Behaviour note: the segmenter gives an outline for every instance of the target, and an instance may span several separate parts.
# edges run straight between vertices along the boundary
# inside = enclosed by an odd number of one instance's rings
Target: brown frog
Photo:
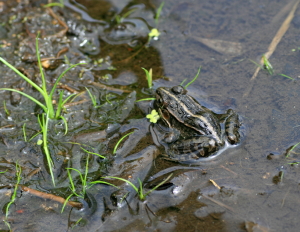
[[[239,131],[240,125],[239,117],[233,110],[229,109],[226,114],[218,115],[198,103],[194,98],[187,94],[187,90],[180,86],[175,86],[171,88],[161,87],[156,90],[156,100],[155,104],[159,112],[162,119],[168,127],[169,131],[163,141],[168,144],[167,154],[171,160],[182,162],[194,161],[206,157],[210,157],[216,153],[221,148],[223,148],[227,141],[228,143],[233,145],[238,143],[240,139],[240,135]]]

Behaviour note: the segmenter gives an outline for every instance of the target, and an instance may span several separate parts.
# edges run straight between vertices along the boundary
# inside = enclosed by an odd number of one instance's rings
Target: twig
[[[294,5],[289,14],[277,32],[273,39],[268,48],[268,50],[264,55],[264,57],[268,60],[276,49],[277,46],[288,29],[293,18],[299,2],[299,0],[297,0]],[[251,91],[253,87],[253,82],[258,74],[261,68],[259,67],[258,66],[250,80],[251,82],[246,92],[244,93],[243,97],[244,97],[248,96]],[[261,58],[260,63],[261,66],[263,66],[264,62],[263,58]]]
[[[32,189],[23,185],[18,185],[20,186],[22,191],[24,191],[28,192],[33,195],[46,199],[48,199],[56,201],[62,204],[64,204],[66,200],[64,198],[50,194],[42,192],[41,192],[37,190]],[[80,209],[83,207],[83,204],[78,202],[70,201],[68,201],[67,204],[68,205],[75,208]]]

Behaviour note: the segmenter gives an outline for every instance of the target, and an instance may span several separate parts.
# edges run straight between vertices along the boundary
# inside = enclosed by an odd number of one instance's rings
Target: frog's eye
[[[171,87],[173,88],[171,89],[174,94],[186,94],[187,91],[181,86],[180,85],[178,86]]]

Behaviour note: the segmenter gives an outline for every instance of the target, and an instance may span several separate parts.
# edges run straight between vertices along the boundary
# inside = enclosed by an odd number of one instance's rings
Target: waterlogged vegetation
[[[19,94],[27,98],[37,105],[36,111],[30,113],[36,116],[36,123],[41,130],[33,132],[32,128],[33,122],[22,123],[22,131],[24,140],[27,144],[35,141],[36,145],[41,146],[46,162],[46,171],[49,172],[53,186],[60,185],[62,180],[58,179],[57,171],[57,164],[56,159],[57,155],[53,149],[53,133],[58,131],[53,131],[53,127],[62,124],[64,128],[64,133],[59,136],[63,137],[69,137],[69,120],[66,116],[68,113],[65,106],[77,103],[73,101],[83,95],[75,91],[68,87],[62,87],[66,90],[61,90],[61,83],[68,72],[73,72],[78,65],[88,65],[84,62],[80,62],[76,64],[71,64],[68,57],[64,54],[64,60],[67,66],[60,74],[50,86],[49,83],[47,66],[44,66],[41,56],[41,45],[39,45],[40,36],[38,31],[35,41],[36,61],[39,72],[40,79],[37,83],[29,77],[27,73],[19,69],[6,60],[4,57],[0,57],[0,61],[19,76],[23,80],[28,83],[31,88],[41,94],[39,96],[35,94],[31,95],[22,89],[14,88],[1,88],[0,90],[9,91]],[[61,171],[67,178],[69,184],[68,189],[69,195],[64,195],[64,199],[59,196],[48,194],[44,194],[26,187],[29,192],[38,196],[52,199],[62,203],[61,213],[63,213],[68,205],[75,205],[72,200],[80,198],[84,200],[87,198],[86,191],[96,185],[103,185],[110,186],[117,189],[120,188],[104,180],[95,180],[95,177],[89,177],[90,169],[96,157],[100,158],[99,162],[106,162],[109,157],[91,151],[81,146],[84,144],[73,142],[69,143],[73,145],[81,145],[80,149],[86,153],[84,167],[80,168],[73,167],[69,161],[61,167]],[[100,110],[100,115],[103,108],[104,115],[106,107],[111,107],[116,104],[108,99],[109,93],[104,95],[105,103],[101,102],[98,95],[93,94],[90,87],[84,86],[94,110]],[[6,208],[6,219],[11,205],[15,202],[18,188],[21,178],[21,166],[17,163],[15,164],[17,181],[11,199]],[[168,180],[170,176],[167,179],[144,194],[142,182],[138,177],[139,185],[138,189],[131,183],[137,193],[140,200],[145,200],[146,196],[152,192]],[[119,25],[137,9],[134,8],[121,16],[117,15],[114,18]],[[122,141],[128,136],[134,133],[133,131],[126,134],[117,141],[114,146],[111,153],[115,155]],[[152,90],[152,68],[148,70],[144,68],[148,84],[148,88]],[[50,7],[63,7],[63,2],[58,3],[51,3],[44,6],[49,9],[50,14],[55,18],[57,17]],[[157,39],[159,35],[158,29],[154,28],[149,32],[149,43],[151,38]],[[8,118],[12,109],[7,107],[5,99],[3,102],[3,108]],[[157,27],[159,18],[163,6],[163,2],[157,12],[155,19]],[[10,229],[10,224],[8,220],[3,220],[9,229]],[[86,71],[80,72],[79,77],[83,78]],[[73,226],[75,226],[83,219],[80,217]],[[60,24],[65,27],[65,24],[57,18]],[[34,171],[30,176],[39,173]],[[114,177],[120,180],[126,180],[119,177]],[[6,174],[7,170],[1,172],[1,174]],[[66,92],[71,90],[71,95]],[[152,100],[155,98],[148,98]]]

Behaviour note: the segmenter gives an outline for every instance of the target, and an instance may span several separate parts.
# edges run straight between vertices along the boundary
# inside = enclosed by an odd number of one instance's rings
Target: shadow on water
[[[17,92],[0,90],[0,185],[1,231],[49,231],[270,231],[298,231],[299,146],[295,146],[300,140],[299,127],[299,88],[298,84],[299,38],[300,17],[297,9],[290,25],[269,60],[275,70],[273,75],[262,69],[254,80],[249,81],[257,67],[252,61],[259,63],[262,55],[267,52],[270,43],[297,1],[249,1],[242,4],[238,0],[204,1],[165,1],[157,22],[154,17],[162,1],[157,0],[119,1],[106,0],[92,1],[67,1],[64,7],[42,8],[46,1],[0,1],[0,56],[12,64],[24,75],[41,86],[41,82],[36,56],[35,37],[40,31],[39,48],[48,87],[52,87],[58,76],[72,64],[85,63],[71,69],[61,80],[58,86],[65,98],[73,93],[79,94],[63,108],[63,115],[69,124],[66,134],[63,120],[49,120],[47,144],[54,164],[53,173],[57,185],[53,186],[44,151],[40,144],[42,137],[37,119],[42,112],[36,104]],[[176,87],[186,79],[185,85],[194,77],[199,66],[202,67],[200,77],[187,88],[188,92],[200,105],[182,95],[174,99],[175,92],[170,90],[164,104],[154,104],[152,100],[135,102],[140,99],[157,97],[154,91],[160,87]],[[1,88],[11,88],[25,92],[42,101],[39,93],[9,68],[1,64]],[[154,108],[160,111],[161,119],[154,125],[145,117]],[[153,89],[148,88],[143,68],[153,71]],[[240,141],[229,146],[230,130],[241,135]],[[229,108],[237,113],[236,120],[225,114]],[[201,115],[201,131],[192,128]],[[145,193],[158,186],[142,201],[137,194]],[[138,193],[127,182],[109,177],[118,177],[129,181],[138,188]],[[149,38],[155,27],[161,34]],[[53,94],[57,103],[60,95],[58,90]],[[16,168],[19,164],[21,169],[21,179],[17,180],[19,172]],[[184,143],[182,150],[172,144]],[[63,201],[67,198],[71,201],[63,207]],[[280,74],[287,75],[295,80],[290,80]],[[196,157],[196,162],[188,162]],[[213,156],[219,150],[220,154]]]

